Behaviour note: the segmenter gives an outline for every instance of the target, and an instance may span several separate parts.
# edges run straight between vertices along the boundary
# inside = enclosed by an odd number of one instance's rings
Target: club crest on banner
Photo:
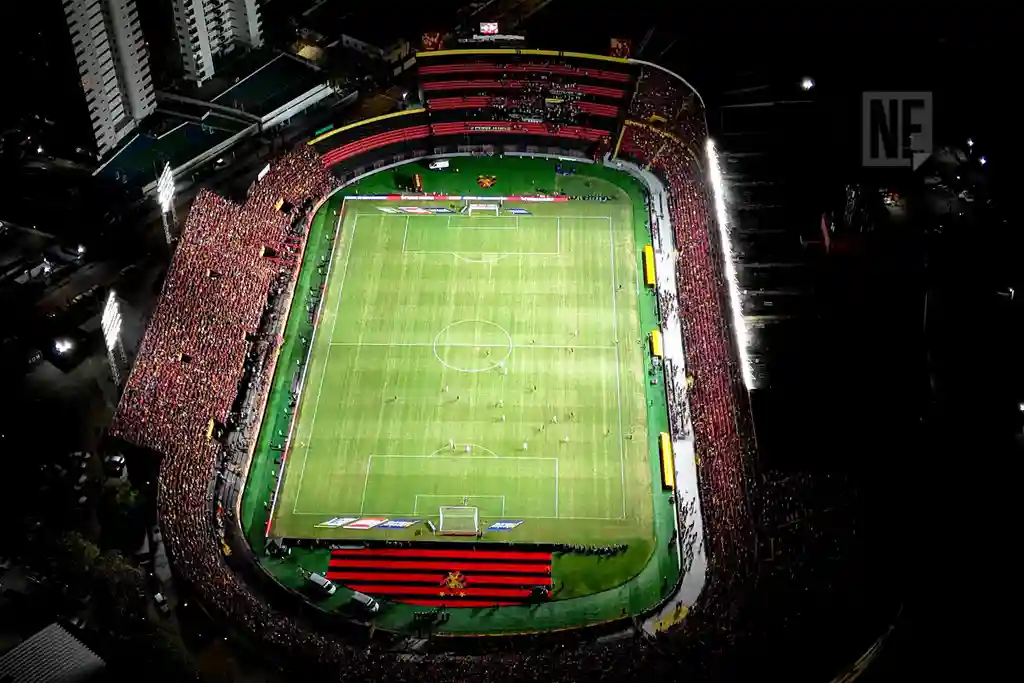
[[[442,583],[448,590],[460,590],[465,588],[465,577],[460,571],[454,571],[449,573]]]
[[[479,175],[477,181],[478,185],[482,188],[490,188],[494,186],[497,182],[497,177],[490,175]]]

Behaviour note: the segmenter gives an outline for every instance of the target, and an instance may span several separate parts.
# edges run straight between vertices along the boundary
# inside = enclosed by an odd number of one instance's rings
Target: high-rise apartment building
[[[148,49],[143,35],[134,0],[63,0],[64,10],[98,153],[102,157],[136,128],[137,123],[156,109],[154,85],[150,71]]]
[[[262,47],[262,29],[258,0],[173,0],[175,28],[186,78],[200,84],[211,78],[215,72],[215,60],[230,52],[238,45]]]

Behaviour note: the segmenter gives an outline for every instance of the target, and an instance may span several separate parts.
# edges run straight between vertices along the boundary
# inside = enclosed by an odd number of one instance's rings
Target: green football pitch
[[[638,317],[639,273],[631,203],[623,192],[621,198],[603,203],[521,204],[530,215],[396,215],[383,211],[394,205],[349,199],[342,209],[321,311],[298,405],[296,426],[273,519],[273,536],[340,539],[385,537],[385,531],[358,531],[317,526],[337,517],[374,517],[430,520],[438,525],[441,506],[476,507],[481,528],[497,520],[524,520],[513,532],[485,535],[485,540],[551,542],[595,542],[652,537],[652,474],[646,416],[643,334]]]

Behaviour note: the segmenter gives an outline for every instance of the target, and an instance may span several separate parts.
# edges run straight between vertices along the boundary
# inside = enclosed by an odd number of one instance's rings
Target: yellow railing
[[[659,330],[656,329],[651,331],[650,336],[650,342],[651,352],[654,357],[663,358],[662,338]]]
[[[643,257],[644,279],[646,285],[652,287],[656,284],[655,259],[652,245],[646,245],[643,249]]]
[[[663,487],[667,489],[674,489],[675,483],[674,461],[671,442],[670,438],[668,433],[662,432],[660,435],[660,451],[662,467]]]
[[[371,123],[397,117],[424,112],[422,108],[414,108],[401,111],[394,112],[363,120],[358,121],[329,131],[309,141],[307,145],[313,145],[322,141],[338,133]]]
[[[445,50],[421,52],[416,53],[416,60],[438,56],[483,55],[523,55],[561,57],[588,59],[624,64],[629,64],[629,59],[594,54],[568,51],[558,51],[534,49],[490,48],[478,48],[476,49],[454,50]]]

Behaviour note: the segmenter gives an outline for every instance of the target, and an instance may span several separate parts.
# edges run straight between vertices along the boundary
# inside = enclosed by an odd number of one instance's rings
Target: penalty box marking
[[[374,458],[397,459],[446,460],[460,461],[469,460],[476,460],[493,461],[498,460],[531,461],[536,462],[545,461],[554,462],[554,479],[555,483],[554,496],[554,517],[537,517],[537,519],[559,519],[559,504],[558,500],[559,478],[559,471],[558,458],[549,456],[500,456],[494,455],[478,456],[453,454],[449,456],[437,455],[435,450],[435,454],[421,455],[379,454],[372,454],[368,456],[365,472],[360,504],[360,515],[364,515],[367,488]]]
[[[556,251],[538,252],[486,252],[470,251],[466,252],[437,250],[420,250],[407,248],[410,223],[412,217],[431,218],[436,216],[424,216],[418,215],[407,215],[404,226],[402,244],[402,253],[417,255],[447,255],[459,257],[463,252],[483,257],[500,258],[511,256],[561,256],[560,245],[561,217],[529,216],[524,217],[549,220],[554,218],[556,223],[555,237],[556,245]],[[502,230],[513,231],[518,230],[518,222],[519,216],[517,216],[517,227],[511,228],[492,228],[476,227],[454,228],[450,226],[451,217],[449,214],[446,229],[461,230]],[[472,262],[490,262],[489,260],[475,261],[468,259],[463,259]],[[603,218],[607,220],[611,226],[611,218]],[[500,215],[491,218],[505,218]]]
[[[484,349],[495,348],[507,349],[509,344],[491,344],[457,343],[434,344],[430,342],[412,342],[408,343],[390,342],[349,342],[340,341],[331,343],[332,346],[365,347],[431,348],[435,346],[439,348],[480,348]],[[570,349],[581,350],[612,350],[617,347],[610,345],[551,345],[539,344],[517,345],[513,344],[513,350],[528,349],[547,349],[566,350]]]
[[[456,494],[415,494],[413,513],[414,516],[419,514],[418,506],[420,498],[435,498],[454,499],[459,500],[466,499],[470,501],[483,498],[488,499],[500,499],[502,508],[500,515],[505,517],[506,499],[505,495],[480,494],[476,495]],[[471,507],[479,507],[476,504]]]
[[[478,218],[497,219],[513,218],[514,222],[511,226],[507,225],[499,226],[468,225],[466,226],[452,225],[452,218],[461,218],[461,215],[457,215],[447,214],[446,228],[450,230],[499,230],[514,231],[519,229],[519,220],[520,216],[516,215],[510,216],[479,216],[475,215],[466,217],[474,219]],[[526,218],[534,218],[530,216]]]

